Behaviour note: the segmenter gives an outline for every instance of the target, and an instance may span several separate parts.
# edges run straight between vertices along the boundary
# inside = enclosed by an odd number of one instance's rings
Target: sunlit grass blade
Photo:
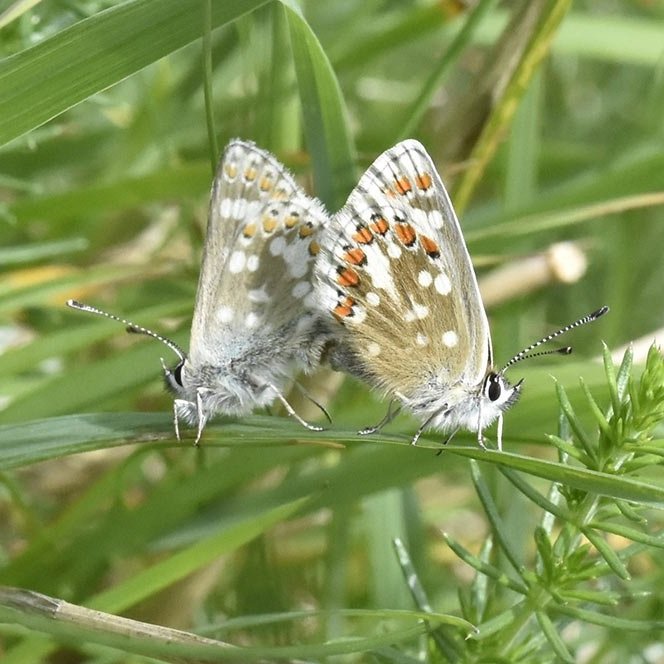
[[[89,244],[85,238],[75,237],[74,238],[44,243],[34,243],[27,245],[0,248],[0,266],[4,267],[10,265],[19,265],[49,258],[54,258],[82,251],[88,248]]]
[[[394,142],[406,139],[412,136],[430,104],[433,97],[438,89],[451,66],[458,58],[460,54],[472,39],[473,34],[481,22],[495,4],[494,0],[481,0],[471,10],[463,26],[429,75],[416,99],[406,111],[404,115],[405,120],[400,128],[400,134]]]
[[[618,476],[563,464],[505,452],[483,451],[451,446],[446,449],[456,455],[504,465],[512,469],[524,472],[588,492],[657,507],[664,506],[664,488],[624,476]]]
[[[469,166],[456,190],[455,199],[455,208],[462,213],[468,204],[473,192],[498,148],[502,135],[512,119],[518,105],[531,79],[542,63],[550,48],[551,42],[570,5],[570,0],[557,0],[551,3],[538,3],[539,9],[536,24],[533,28],[529,41],[509,80],[501,91],[497,100],[471,152]]]
[[[505,534],[506,532],[496,505],[478,464],[474,459],[470,461],[471,474],[476,490],[492,527],[493,534],[496,541],[499,545],[517,574],[521,575],[524,568],[523,561],[521,561],[519,555]]]
[[[294,3],[284,0],[283,6],[290,31],[303,115],[305,133],[312,158],[317,194],[332,211],[340,208],[354,183],[354,151],[347,123],[345,105],[339,85],[331,65],[316,36],[305,20],[300,10]]]
[[[160,169],[145,175],[120,178],[111,183],[97,183],[79,187],[72,187],[63,191],[21,198],[8,204],[6,213],[18,223],[24,224],[35,218],[47,218],[52,222],[64,223],[71,219],[126,208],[143,205],[171,197],[178,198],[197,196],[210,186],[209,164],[198,162]]]
[[[197,0],[133,0],[109,8],[77,23],[30,48],[0,62],[0,145],[5,143],[38,126],[92,95],[105,89],[201,36],[203,23],[201,2]],[[232,3],[214,3],[211,20],[214,27],[230,22],[263,4],[265,0],[238,0]],[[46,60],[50,64],[47,69],[42,66]]]

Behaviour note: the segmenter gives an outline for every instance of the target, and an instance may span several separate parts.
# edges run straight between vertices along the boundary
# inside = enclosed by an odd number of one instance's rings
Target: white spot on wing
[[[411,300],[413,308],[404,314],[404,320],[407,322],[412,322],[416,320],[421,320],[425,318],[429,315],[429,309],[426,305],[422,305],[415,302]]]
[[[379,344],[375,342],[372,342],[368,344],[367,348],[367,352],[369,356],[374,357],[378,356],[380,354],[381,350]]]
[[[312,290],[305,296],[303,302],[305,307],[309,309],[314,309],[317,304],[316,290]]]
[[[232,321],[234,314],[233,308],[223,305],[218,308],[217,317],[220,323],[227,323]]]
[[[224,218],[228,218],[231,216],[232,206],[232,200],[228,198],[223,198],[220,203],[219,210],[220,216]]]
[[[267,293],[264,287],[257,289],[249,290],[247,294],[249,301],[256,303],[265,303],[270,301],[271,299],[270,295]]]
[[[258,269],[260,260],[259,262],[259,256],[251,254],[247,259],[246,265],[246,269],[250,272],[254,272]]]
[[[367,303],[373,306],[378,306],[380,303],[380,297],[377,293],[373,292],[368,292],[366,296]]]
[[[387,246],[387,253],[389,257],[393,259],[397,259],[401,256],[402,252],[401,248],[393,242],[389,242]]]
[[[245,210],[245,218],[248,220],[259,218],[260,215],[263,209],[264,205],[261,201],[256,200],[254,201],[248,201]]]
[[[416,341],[417,345],[424,347],[428,344],[428,339],[426,335],[422,333],[418,333],[416,337]]]
[[[417,319],[423,319],[427,317],[429,313],[429,309],[426,305],[422,305],[415,303],[413,305],[413,311]]]
[[[253,312],[249,312],[245,319],[245,324],[247,328],[253,328],[257,326],[259,322],[259,316]]]
[[[442,336],[442,340],[444,345],[450,348],[457,346],[458,342],[458,336],[456,332],[451,330],[444,332]]]
[[[433,281],[432,275],[426,270],[422,270],[418,275],[418,283],[423,287],[427,287],[431,285]]]
[[[306,281],[300,281],[295,284],[292,290],[292,296],[299,299],[302,298],[308,294],[311,288],[311,284]]]
[[[231,255],[229,263],[229,271],[232,273],[237,273],[241,272],[244,268],[246,260],[246,256],[244,251],[239,250],[235,250]]]
[[[247,207],[247,200],[243,198],[239,198],[234,201],[232,208],[232,217],[238,220],[245,218]]]
[[[428,214],[429,223],[435,228],[438,229],[442,228],[444,224],[444,219],[440,211],[435,209],[429,211]],[[429,190],[433,192],[433,187]]]
[[[309,268],[308,261],[309,255],[306,251],[306,247],[303,243],[295,241],[296,242],[285,243],[283,251],[283,259],[286,264],[289,274],[294,278],[302,278],[307,272]]]
[[[281,236],[276,236],[269,245],[269,249],[272,256],[276,256],[281,255],[284,251],[286,247],[286,243],[285,238]]]
[[[365,269],[371,279],[373,288],[387,290],[394,299],[398,299],[397,291],[392,277],[391,268],[391,261],[382,251],[375,249],[370,252],[367,249],[367,263]]]
[[[344,319],[344,323],[345,322],[351,325],[357,325],[361,324],[365,321],[366,317],[366,311],[362,308],[356,305],[353,309],[353,315],[349,317]]]
[[[445,273],[441,272],[442,273],[438,274],[434,280],[434,286],[437,292],[443,295],[448,295],[451,291],[451,283],[449,279]]]

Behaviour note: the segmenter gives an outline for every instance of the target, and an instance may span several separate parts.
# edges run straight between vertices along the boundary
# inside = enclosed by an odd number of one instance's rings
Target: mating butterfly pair
[[[363,432],[375,432],[405,407],[423,422],[412,440],[413,444],[428,426],[452,434],[461,427],[476,432],[481,445],[483,430],[498,418],[498,445],[501,449],[502,412],[518,399],[521,382],[511,386],[504,377],[505,368],[527,356],[538,345],[606,313],[606,306],[526,348],[498,371],[494,369],[489,326],[469,254],[449,197],[429,155],[417,140],[405,140],[379,156],[362,177],[342,210],[330,217],[319,202],[306,195],[278,159],[250,142],[235,140],[226,147],[214,181],[188,354],[163,336],[71,299],[68,306],[122,321],[130,331],[149,335],[168,345],[180,359],[174,370],[164,367],[166,383],[174,393],[174,425],[179,439],[179,419],[197,427],[197,443],[209,418],[217,414],[243,415],[277,400],[307,429],[321,430],[299,418],[283,394],[296,370],[312,371],[326,348],[332,366],[361,378],[397,403],[380,424]]]

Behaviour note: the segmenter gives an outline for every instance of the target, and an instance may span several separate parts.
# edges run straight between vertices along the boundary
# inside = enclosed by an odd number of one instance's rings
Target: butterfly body
[[[480,433],[517,399],[520,387],[511,385],[493,369],[490,331],[474,272],[461,230],[447,193],[429,155],[418,141],[405,140],[384,153],[368,168],[342,210],[334,216],[325,234],[316,268],[320,306],[340,324],[330,355],[333,365],[359,377],[398,401],[428,426],[451,433],[462,428]]]
[[[235,416],[247,415],[256,408],[270,405],[276,399],[270,384],[282,390],[297,369],[310,369],[317,360],[320,350],[315,329],[303,330],[298,334],[287,326],[281,326],[272,336],[264,335],[254,341],[259,344],[248,346],[242,343],[234,343],[229,346],[211,346],[201,349],[201,357],[214,358],[211,362],[188,358],[180,371],[180,383],[174,378],[167,382],[177,395],[177,415],[189,424],[197,424],[199,411],[208,417],[218,413]],[[309,344],[310,352],[306,354],[301,352],[301,347],[294,348],[282,345],[283,336],[289,335]]]

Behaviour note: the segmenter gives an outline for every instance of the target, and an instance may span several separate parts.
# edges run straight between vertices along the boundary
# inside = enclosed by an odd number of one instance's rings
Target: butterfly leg
[[[497,441],[497,449],[500,453],[503,451],[502,444],[503,422],[503,417],[501,412],[498,416],[497,427],[497,433],[496,437]],[[485,444],[486,439],[483,435],[482,430],[478,425],[477,440],[478,444],[482,449],[486,450],[488,449]]]
[[[376,425],[364,428],[357,433],[360,435],[370,435],[379,431],[393,420],[400,412],[402,407],[399,403],[393,411],[395,400],[391,400],[386,414]]]
[[[497,445],[498,451],[502,451],[502,444],[503,422],[503,416],[501,412],[498,416],[497,427]]]
[[[478,411],[477,436],[477,440],[478,444],[483,450],[487,449],[484,443],[484,438],[482,430],[482,402],[480,399]],[[499,445],[500,448],[500,442]]]
[[[307,422],[297,414],[293,408],[280,391],[272,383],[267,383],[267,386],[273,391],[288,413],[291,416],[299,422],[302,426],[311,431],[324,431],[323,427],[311,424]]]
[[[413,437],[411,441],[411,445],[416,445],[418,441],[422,434],[433,420],[438,416],[440,411],[436,411],[430,415],[420,426],[417,430]]]
[[[173,421],[174,429],[177,441],[181,442],[180,432],[179,428],[178,405],[178,400],[174,400],[173,405]]]
[[[196,405],[198,424],[197,429],[197,433],[194,445],[198,446],[206,423],[207,421],[207,417],[204,412],[203,408],[201,390],[202,389],[198,389],[196,395]]]
[[[320,403],[316,400],[296,381],[294,384],[304,397],[316,406],[323,414],[330,424],[332,424],[332,420],[326,408]]]
[[[455,429],[446,437],[444,441],[442,441],[441,448],[436,452],[436,456],[440,456],[445,446],[449,443],[459,430],[459,427]]]

